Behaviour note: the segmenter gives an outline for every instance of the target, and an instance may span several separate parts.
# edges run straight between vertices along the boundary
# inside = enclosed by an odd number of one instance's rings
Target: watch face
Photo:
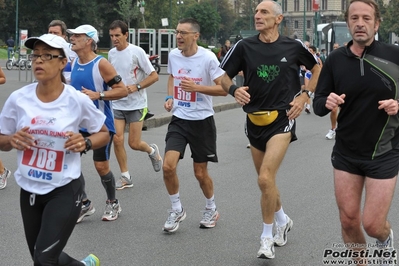
[[[115,83],[119,83],[122,79],[120,75],[119,75],[115,76],[114,80],[115,78]]]

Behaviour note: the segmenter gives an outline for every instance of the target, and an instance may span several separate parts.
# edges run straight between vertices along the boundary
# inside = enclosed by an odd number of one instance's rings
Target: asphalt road
[[[218,151],[219,163],[209,163],[210,174],[214,179],[216,203],[221,216],[216,227],[212,229],[199,229],[199,223],[205,201],[193,173],[190,149],[186,150],[186,157],[179,162],[178,171],[182,204],[187,212],[187,217],[175,234],[165,234],[161,229],[167,217],[167,210],[170,206],[169,200],[162,178],[162,173],[155,173],[146,154],[127,150],[134,187],[116,192],[122,207],[121,217],[113,222],[102,222],[101,215],[104,210],[106,197],[99,178],[95,171],[90,153],[82,157],[83,171],[86,178],[87,192],[97,211],[76,227],[64,251],[74,257],[80,259],[92,252],[99,257],[102,265],[110,266],[119,265],[123,266],[164,265],[202,266],[207,265],[245,266],[249,265],[260,266],[312,266],[323,265],[323,253],[325,249],[332,249],[342,243],[337,209],[334,196],[331,164],[329,158],[334,141],[324,139],[329,127],[329,117],[321,118],[303,113],[297,120],[297,130],[298,140],[292,143],[278,173],[277,180],[285,212],[292,218],[294,225],[288,236],[287,246],[276,248],[276,258],[270,261],[256,258],[262,226],[259,200],[260,194],[257,184],[257,177],[254,169],[243,128],[245,115],[239,107],[214,114],[218,132]],[[19,207],[19,188],[12,177],[5,189],[0,191],[0,264],[9,266],[32,265],[25,240]],[[143,134],[143,139],[149,143],[156,143],[163,153],[165,144],[164,139],[167,129],[166,124],[158,127],[151,128]],[[153,89],[154,93],[150,98],[150,108],[158,115],[164,115],[161,108],[156,107],[152,99],[159,94],[160,99],[164,98],[166,85],[162,78]],[[395,195],[389,217],[395,233],[399,238],[398,213],[398,196]],[[0,151],[0,157],[8,168],[15,172],[16,166],[16,153],[12,151],[7,153]],[[5,85],[0,87],[1,106],[11,89]],[[115,156],[111,156],[111,168],[116,176],[120,175]],[[230,102],[232,98],[220,97],[216,100]],[[375,240],[368,239],[372,244]]]

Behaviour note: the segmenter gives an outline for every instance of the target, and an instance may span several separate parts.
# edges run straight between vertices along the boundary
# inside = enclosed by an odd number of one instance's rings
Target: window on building
[[[306,0],[306,11],[312,11],[312,0]]]
[[[297,11],[295,12],[299,11],[299,0],[294,0],[294,11]]]
[[[327,0],[322,0],[321,3],[321,10],[327,10],[328,9]]]
[[[347,0],[341,0],[341,8],[342,10],[346,10],[347,8]]]
[[[306,26],[308,29],[311,28],[311,21],[309,20],[306,21]]]
[[[287,4],[288,1],[287,0],[283,0],[282,2],[282,6],[283,12],[287,12],[287,8],[288,2]]]
[[[297,29],[299,28],[299,23],[296,19],[294,22],[294,28]]]

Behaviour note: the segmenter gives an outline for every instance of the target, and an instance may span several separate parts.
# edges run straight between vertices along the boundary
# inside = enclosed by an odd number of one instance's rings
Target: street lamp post
[[[146,24],[144,15],[145,9],[145,2],[146,1],[142,0],[137,2],[137,6],[138,6],[140,11],[142,14],[143,21],[144,27],[145,28],[146,28]]]
[[[283,20],[280,25],[280,34],[283,34],[283,28],[285,23],[284,20],[285,22],[285,17],[283,17]],[[282,13],[284,14],[285,7],[284,6],[284,0],[281,1]]]
[[[249,11],[249,30],[252,30],[252,9],[251,0],[249,0],[248,3],[249,3],[248,7]]]
[[[303,41],[306,41],[306,0],[304,0],[304,11],[303,18],[304,16],[303,23]]]
[[[170,0],[170,15],[169,22],[169,26],[173,27],[172,16],[172,0]]]
[[[19,4],[19,0],[17,0],[16,3],[16,20],[15,35],[15,42],[18,48],[19,44],[19,40],[18,27],[18,15],[19,11],[18,10],[19,6],[18,8]]]
[[[216,29],[215,32],[215,38],[214,36],[215,40],[215,47],[217,47],[217,30],[219,29]],[[215,4],[216,14],[218,11],[218,5],[217,7],[218,3],[218,0],[215,0]]]
[[[314,38],[314,43],[316,46],[317,49],[320,45],[319,42],[318,29],[317,27],[319,19],[319,12],[317,11],[315,11],[314,26],[315,37]]]
[[[183,0],[178,0],[177,3],[177,4],[179,7],[179,18],[181,18],[181,13],[182,15],[181,8],[184,3]]]

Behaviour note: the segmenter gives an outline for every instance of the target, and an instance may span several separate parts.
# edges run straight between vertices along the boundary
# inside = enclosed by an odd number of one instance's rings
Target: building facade
[[[344,21],[344,13],[349,0],[319,0],[319,11],[313,11],[313,2],[317,0],[279,0],[283,10],[284,19],[281,26],[281,32],[285,35],[299,38],[299,39],[313,43],[316,41],[317,29],[317,25],[337,21]]]
[[[308,41],[312,43],[317,43],[317,25],[337,21],[344,21],[344,13],[350,0],[276,0],[282,7],[284,19],[281,25],[280,30],[281,34],[292,37],[298,38],[304,41]],[[242,1],[238,0],[229,0],[234,8]],[[263,0],[248,0],[252,1],[251,5],[255,6]],[[319,8],[316,12],[313,8],[313,4],[318,3]],[[390,0],[384,0],[387,5]],[[237,13],[241,13],[239,9]]]

